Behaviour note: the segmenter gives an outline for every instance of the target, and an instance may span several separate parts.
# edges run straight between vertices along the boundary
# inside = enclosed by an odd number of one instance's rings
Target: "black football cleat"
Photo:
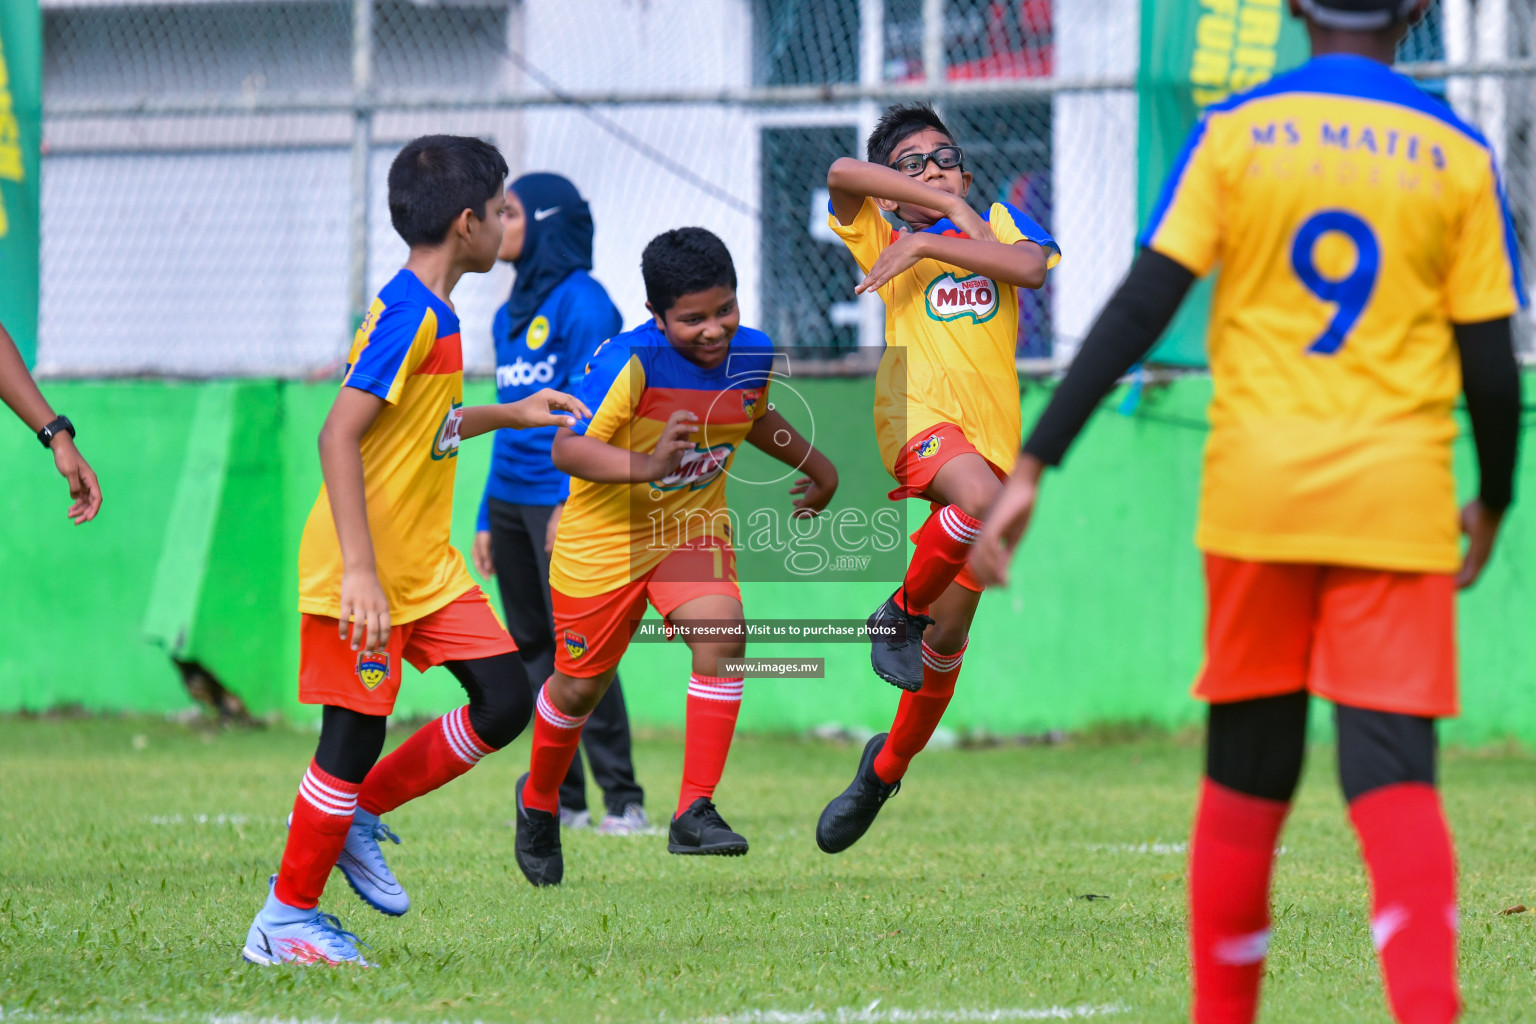
[[[906,691],[915,692],[921,689],[923,681],[922,643],[924,630],[935,621],[930,616],[911,614],[898,605],[893,594],[866,620],[871,644],[871,662],[874,672],[882,679]]]
[[[516,822],[515,857],[518,865],[529,882],[536,887],[559,885],[563,877],[563,855],[561,846],[559,817],[555,814],[525,807],[523,799],[524,787],[529,777],[526,772],[515,784]]]
[[[748,852],[748,843],[745,838],[731,829],[708,798],[700,797],[672,821],[669,830],[668,852],[673,854],[698,855],[742,856]]]
[[[817,844],[822,851],[830,854],[842,852],[858,841],[873,823],[884,803],[900,789],[900,780],[889,784],[882,781],[873,771],[873,761],[886,742],[889,733],[882,733],[871,738],[866,744],[853,782],[826,806],[818,821],[816,832]]]

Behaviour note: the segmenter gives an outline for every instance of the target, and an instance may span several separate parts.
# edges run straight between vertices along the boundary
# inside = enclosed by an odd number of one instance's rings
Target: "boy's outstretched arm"
[[[1152,349],[1193,283],[1194,273],[1162,253],[1143,249],[1126,278],[1089,330],[1070,368],[1025,442],[1016,466],[993,503],[970,557],[971,570],[988,586],[1006,583],[1008,565],[1035,507],[1039,481],[1045,467],[1058,464],[1099,403],[1129,369]]]
[[[578,434],[565,425],[557,431],[551,450],[552,459],[557,469],[571,476],[592,482],[630,484],[664,479],[678,468],[683,454],[695,447],[691,436],[697,432],[697,415],[685,410],[676,410],[669,418],[652,452],[648,453],[623,448],[585,434]]]
[[[834,495],[838,485],[838,475],[832,462],[806,439],[776,410],[769,410],[754,423],[746,438],[747,442],[786,464],[798,469],[803,468],[807,475],[797,480],[789,494],[800,496],[794,501],[795,517],[814,516],[824,510]]]
[[[380,650],[386,645],[391,627],[389,604],[378,577],[366,506],[366,489],[360,442],[386,405],[385,400],[369,392],[344,385],[338,395],[321,430],[318,443],[321,466],[343,562],[338,633],[343,641],[350,640],[352,650]]]
[[[56,419],[56,414],[41,393],[8,332],[0,325],[0,399],[35,433]],[[78,525],[94,518],[101,505],[101,493],[95,474],[75,446],[73,436],[65,431],[54,436],[49,444],[57,469],[66,480],[74,502],[68,511],[70,519]]]
[[[918,205],[942,213],[973,239],[996,240],[985,220],[968,205],[963,197],[930,186],[893,168],[845,157],[835,161],[828,170],[827,181],[833,214],[842,225],[852,225],[866,197]]]
[[[460,439],[467,439],[499,429],[524,429],[552,425],[571,427],[580,419],[591,418],[591,412],[579,399],[562,392],[546,388],[516,402],[468,407],[463,409],[459,428]]]
[[[1026,239],[1011,244],[923,232],[903,232],[902,237],[883,251],[855,290],[857,294],[876,291],[886,283],[925,258],[935,259],[993,279],[999,282],[1032,289],[1041,287],[1045,282],[1048,258],[1043,246]]]

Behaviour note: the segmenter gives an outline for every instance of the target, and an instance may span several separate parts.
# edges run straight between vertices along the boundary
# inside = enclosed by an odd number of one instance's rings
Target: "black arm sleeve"
[[[1118,380],[1151,350],[1195,280],[1192,273],[1173,259],[1151,250],[1143,249],[1125,279],[1091,328],[1068,371],[1024,444],[1023,451],[1049,465],[1057,465],[1100,401],[1112,390]]]
[[[1511,505],[1520,429],[1521,387],[1519,370],[1514,351],[1510,318],[1454,326],[1454,333],[1459,351],[1464,392],[1479,465],[1480,500],[1491,511],[1500,512]]]

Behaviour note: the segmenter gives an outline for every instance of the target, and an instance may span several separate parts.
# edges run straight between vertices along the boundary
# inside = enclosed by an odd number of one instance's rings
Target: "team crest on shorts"
[[[914,451],[919,459],[925,459],[939,452],[942,440],[942,435],[932,435],[913,447]]]
[[[356,675],[364,687],[371,691],[375,689],[390,676],[390,655],[386,652],[361,652],[357,657]]]
[[[564,642],[567,655],[573,660],[577,660],[586,653],[588,645],[586,637],[567,629],[564,634]]]

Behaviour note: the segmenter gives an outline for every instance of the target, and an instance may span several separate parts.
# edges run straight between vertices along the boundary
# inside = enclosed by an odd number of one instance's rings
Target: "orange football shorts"
[[[393,626],[383,652],[353,652],[348,641],[339,637],[338,619],[305,613],[301,616],[300,703],[333,705],[372,715],[390,715],[400,687],[402,658],[421,671],[448,661],[473,660],[518,650],[481,588],[475,586],[445,606],[417,620]]]
[[[1221,703],[1306,691],[1334,702],[1367,709],[1429,717],[1453,717],[1459,710],[1456,651],[1455,584],[1451,574],[1402,572],[1328,565],[1254,562],[1207,553],[1205,560],[1208,596],[1206,658],[1192,693],[1204,702]]]
[[[722,595],[741,600],[733,548],[719,540],[704,540],[691,547],[675,550],[645,575],[615,590],[588,597],[571,597],[551,588],[556,643],[555,670],[574,678],[593,678],[618,665],[643,615],[647,600],[665,620],[683,604],[702,596]]]
[[[895,468],[895,477],[899,485],[888,493],[888,498],[895,501],[924,495],[942,466],[958,455],[969,453],[981,455],[969,441],[960,427],[950,423],[941,423],[910,438],[903,447]],[[986,589],[971,573],[968,564],[962,567],[955,580],[959,585],[978,593]],[[1007,480],[1006,472],[987,459],[988,465],[999,480]],[[929,502],[936,513],[943,505],[938,502]],[[920,530],[910,536],[915,544]]]

